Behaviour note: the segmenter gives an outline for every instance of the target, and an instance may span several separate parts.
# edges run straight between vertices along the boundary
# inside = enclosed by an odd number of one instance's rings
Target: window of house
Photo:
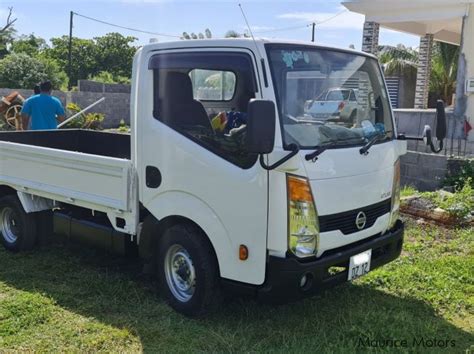
[[[203,147],[242,168],[249,168],[254,165],[257,159],[257,155],[248,153],[246,147],[247,106],[250,100],[256,97],[257,88],[252,60],[249,55],[242,53],[221,52],[181,53],[154,54],[149,63],[149,69],[153,70],[154,84],[154,117]]]

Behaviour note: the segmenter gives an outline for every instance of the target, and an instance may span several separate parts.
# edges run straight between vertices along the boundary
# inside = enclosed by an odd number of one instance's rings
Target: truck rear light
[[[298,257],[307,257],[316,255],[319,233],[319,226],[317,213],[314,202],[311,188],[307,179],[288,175],[287,177],[288,199],[288,247],[290,251]]]
[[[341,112],[344,108],[345,107],[345,103],[344,102],[340,102],[339,107],[338,105],[338,110]]]

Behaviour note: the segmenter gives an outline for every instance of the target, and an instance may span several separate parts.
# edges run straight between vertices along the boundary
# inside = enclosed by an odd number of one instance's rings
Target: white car
[[[358,103],[356,91],[352,89],[334,88],[329,90],[322,95],[323,99],[311,100],[306,101],[305,109],[305,113],[315,118],[318,118],[322,120],[335,119],[352,122],[356,122],[358,111]]]

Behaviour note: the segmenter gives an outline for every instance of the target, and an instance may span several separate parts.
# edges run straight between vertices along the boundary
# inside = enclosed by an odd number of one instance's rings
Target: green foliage
[[[96,59],[96,47],[94,41],[92,40],[73,37],[72,42],[72,64],[71,77],[74,85],[76,85],[78,79],[84,79],[99,72]],[[44,51],[44,56],[57,62],[60,68],[69,75],[68,64],[68,50],[69,36],[63,36],[61,37],[51,39],[52,47],[48,48]]]
[[[126,125],[125,121],[122,119],[119,124],[119,127],[117,129],[118,132],[123,133],[129,133],[130,131],[130,127]]]
[[[122,76],[115,76],[111,73],[106,71],[101,71],[96,75],[88,78],[91,80],[102,83],[109,84],[130,84],[130,80],[128,77]]]
[[[452,96],[456,89],[456,85],[457,71],[460,47],[455,45],[441,42],[436,42],[433,49],[434,53],[432,61],[432,67],[430,81],[430,92],[434,93],[436,97],[441,99],[450,105]]]
[[[379,59],[384,68],[385,75],[408,76],[416,76],[417,71],[418,59],[418,52],[412,48],[406,47],[399,43],[396,47],[390,46],[381,46],[379,52]]]
[[[49,80],[52,82],[55,89],[59,89],[66,81],[66,75],[60,69],[57,64],[53,61],[42,58],[33,58],[23,53],[17,54],[13,53],[0,60],[0,86],[10,88],[21,88],[30,89],[39,82]]]
[[[20,54],[18,53],[23,53],[28,55],[32,57],[36,57],[43,51],[47,48],[46,41],[42,38],[38,37],[33,34],[31,34],[26,36],[27,35],[20,36],[20,38],[16,39],[11,43],[10,52]]]
[[[459,172],[451,176],[449,176],[442,182],[446,186],[453,186],[456,190],[460,190],[465,185],[466,181],[470,180],[472,189],[474,186],[474,179],[472,178],[474,175],[474,159],[468,159],[470,160],[465,160],[461,167]]]
[[[400,193],[401,197],[407,197],[412,196],[417,194],[419,192],[412,186],[403,186]]]
[[[125,80],[121,77],[130,78],[131,74],[133,58],[136,48],[131,44],[137,39],[129,36],[123,36],[118,33],[109,33],[104,36],[95,38],[92,40],[86,39],[82,39],[74,37],[72,41],[72,73],[71,77],[73,85],[77,85],[78,79],[86,79],[98,75],[102,72],[109,72],[115,80]],[[44,50],[44,55],[49,58],[55,60],[63,71],[69,73],[68,62],[68,54],[69,36],[63,36],[63,37],[51,39],[52,47]]]
[[[100,130],[102,129],[101,124],[105,118],[105,115],[100,113],[83,113],[71,121],[67,123],[65,127],[71,129],[83,129]],[[82,110],[80,106],[75,103],[69,103],[66,107],[68,111],[72,114],[76,114]]]
[[[433,202],[437,206],[445,210],[450,214],[460,219],[463,219],[469,216],[474,209],[474,189],[472,185],[473,183],[472,177],[468,177],[461,189],[452,194],[436,192],[425,192],[420,195],[426,198]]]
[[[124,36],[119,33],[109,33],[104,36],[94,38],[96,48],[95,53],[96,57],[95,60],[98,67],[98,72],[105,71],[110,72],[115,77],[123,77],[130,78],[131,76],[133,59],[136,49],[132,44],[138,39],[131,36]]]

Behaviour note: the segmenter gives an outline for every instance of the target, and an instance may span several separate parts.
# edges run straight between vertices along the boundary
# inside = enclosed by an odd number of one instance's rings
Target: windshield
[[[393,138],[393,126],[390,107],[381,72],[377,61],[369,57],[335,50],[320,49],[307,46],[275,45],[267,45],[267,49],[278,103],[285,147],[293,143],[304,149],[310,149],[318,146],[337,145],[363,145],[375,135],[384,134],[389,139]]]

